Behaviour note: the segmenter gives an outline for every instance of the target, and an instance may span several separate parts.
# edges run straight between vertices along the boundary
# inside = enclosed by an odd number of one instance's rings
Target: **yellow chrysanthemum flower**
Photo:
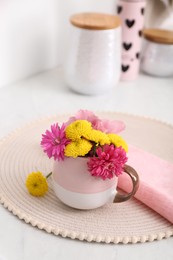
[[[115,145],[116,147],[120,147],[121,146],[127,153],[128,151],[128,146],[126,142],[125,142],[123,138],[116,134],[111,133],[106,135],[109,137],[111,143]]]
[[[34,196],[42,196],[46,193],[48,189],[48,185],[46,177],[40,172],[31,172],[33,173],[29,174],[26,180],[26,186],[30,194]]]
[[[89,133],[92,129],[91,123],[86,120],[77,120],[73,122],[68,126],[67,125],[65,132],[66,132],[66,136],[67,138],[72,140],[73,141],[79,140],[82,137],[84,137],[89,134]]]
[[[79,156],[84,156],[91,150],[92,146],[92,144],[88,141],[84,139],[80,139],[80,140],[72,142],[65,147],[65,156],[69,157],[73,157],[75,158]]]
[[[98,130],[94,130],[94,129],[91,131],[85,136],[88,140],[93,141],[96,143],[101,145],[110,144],[110,141],[108,136],[106,136],[108,135]]]

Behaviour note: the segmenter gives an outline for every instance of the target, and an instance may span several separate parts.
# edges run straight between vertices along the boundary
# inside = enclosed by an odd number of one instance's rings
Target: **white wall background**
[[[61,63],[63,59],[64,52],[67,36],[69,16],[74,13],[85,11],[95,11],[100,12],[115,13],[116,4],[116,0],[47,0],[0,0],[0,86],[6,85],[39,72],[45,70],[55,67]]]
[[[70,15],[79,12],[90,11],[103,12],[112,14],[116,13],[116,0],[0,0],[0,87],[42,71],[55,67],[62,63],[65,51],[66,44],[71,40],[68,37],[68,28]]]

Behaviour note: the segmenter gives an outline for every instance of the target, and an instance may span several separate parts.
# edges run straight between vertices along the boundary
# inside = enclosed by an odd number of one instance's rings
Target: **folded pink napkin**
[[[133,146],[130,145],[128,155],[128,164],[133,167],[137,171],[139,175],[140,181],[139,189],[135,195],[136,198],[151,208],[164,217],[172,223],[173,223],[173,164],[169,162],[159,158],[156,156]],[[118,186],[124,190],[128,192],[130,191],[132,187],[130,179],[126,174],[122,174],[119,178]]]

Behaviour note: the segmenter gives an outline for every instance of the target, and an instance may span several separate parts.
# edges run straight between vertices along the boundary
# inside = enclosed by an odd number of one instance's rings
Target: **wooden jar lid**
[[[77,14],[73,15],[70,19],[70,22],[75,26],[80,28],[94,30],[104,30],[116,28],[120,26],[121,22],[119,17],[117,16],[107,14],[97,13],[79,13],[81,14]]]
[[[173,31],[158,29],[144,29],[143,31],[143,35],[146,39],[156,43],[171,44],[173,44]]]

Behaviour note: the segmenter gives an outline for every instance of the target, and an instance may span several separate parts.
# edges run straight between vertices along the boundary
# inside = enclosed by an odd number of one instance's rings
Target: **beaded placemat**
[[[62,122],[67,120],[70,115],[60,115],[35,121],[14,132],[3,139],[0,143],[0,202],[10,211],[19,218],[32,225],[38,228],[54,234],[81,240],[109,243],[131,243],[151,241],[169,237],[173,235],[173,225],[149,208],[135,199],[119,204],[107,204],[103,207],[93,210],[84,211],[72,209],[60,202],[55,195],[51,185],[51,178],[49,181],[49,192],[43,197],[39,198],[29,195],[26,189],[25,184],[26,176],[33,171],[40,170],[46,174],[52,170],[53,161],[48,159],[40,147],[41,134],[55,122]],[[97,113],[102,117],[106,118],[123,120],[126,124],[126,129],[123,135],[128,143],[132,144],[151,152],[162,158],[173,162],[172,154],[173,148],[173,143],[170,139],[173,134],[173,127],[165,123],[150,119],[126,114],[116,113]],[[165,138],[160,138],[164,134]],[[158,139],[160,143],[158,147]]]

